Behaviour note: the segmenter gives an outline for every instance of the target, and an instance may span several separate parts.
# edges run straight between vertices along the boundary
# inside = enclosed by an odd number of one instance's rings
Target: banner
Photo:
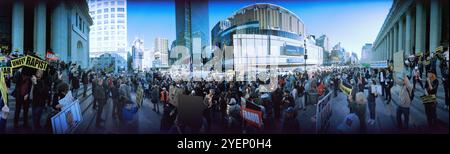
[[[387,61],[374,61],[376,62],[371,62],[370,65],[371,68],[387,68],[388,66]]]
[[[81,123],[82,119],[82,115],[79,103],[79,101],[77,100],[69,104],[61,111],[51,118],[51,121],[54,135],[55,134],[65,134],[70,133],[75,130],[77,126]]]
[[[400,72],[404,70],[404,54],[403,56],[404,52],[402,51],[394,53],[393,58],[394,56],[394,71],[396,72]]]
[[[262,113],[263,112],[254,110],[247,108],[241,107],[242,115],[243,119],[250,124],[255,126],[259,128],[261,127],[263,123],[262,122]]]
[[[350,88],[345,87],[341,82],[340,87],[341,91],[345,94],[347,95],[351,94],[352,89]]]
[[[38,58],[30,56],[26,56],[24,57],[19,58],[12,60],[11,61],[11,67],[13,68],[22,67],[20,66],[25,66],[33,68],[42,70],[46,70],[47,66],[48,66],[48,62],[44,60],[42,60]]]

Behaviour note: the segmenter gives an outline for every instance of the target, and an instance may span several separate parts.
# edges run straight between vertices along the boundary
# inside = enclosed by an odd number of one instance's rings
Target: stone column
[[[68,34],[69,26],[67,25],[68,20],[64,3],[64,1],[58,1],[55,7],[51,16],[52,27],[50,28],[52,29],[51,34],[51,44],[52,50],[56,53],[60,55],[60,59],[67,62],[68,46],[69,39]]]
[[[393,51],[392,53],[398,52],[398,45],[399,47],[398,42],[399,42],[398,39],[398,25],[400,24],[396,23],[395,23],[393,27]],[[390,58],[392,58],[391,56]]]
[[[415,32],[415,49],[416,53],[420,52],[424,53],[425,51],[425,43],[426,35],[425,37],[426,29],[426,13],[423,5],[421,0],[418,0],[416,6],[416,22],[415,27],[416,25]]]
[[[18,0],[13,2],[12,11],[12,46],[11,50],[13,51],[17,50],[21,53],[23,53],[24,43],[24,4],[22,0]]]
[[[35,7],[34,28],[34,49],[38,55],[45,56],[46,46],[46,2],[44,1],[39,1]]]
[[[412,38],[411,31],[411,12],[412,11],[408,10],[406,15],[406,19],[405,34],[405,45],[404,47],[406,56],[407,55],[411,55],[413,52],[412,53],[411,40],[411,36]]]
[[[403,17],[401,17],[399,21],[398,28],[398,46],[397,51],[404,51],[403,38],[404,28],[403,28],[404,26],[403,21]]]
[[[431,52],[435,52],[435,49],[440,45],[441,37],[441,18],[442,20],[441,13],[440,4],[439,0],[431,0],[430,3],[430,28],[429,51]]]

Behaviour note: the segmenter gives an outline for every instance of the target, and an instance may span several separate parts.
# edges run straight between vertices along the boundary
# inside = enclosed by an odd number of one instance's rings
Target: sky
[[[295,14],[305,23],[307,34],[314,35],[317,37],[325,33],[330,39],[333,46],[341,41],[342,46],[348,51],[357,53],[360,58],[361,47],[366,43],[372,43],[375,39],[387,15],[392,4],[392,0],[210,0],[209,7],[209,21],[210,29],[219,21],[229,17],[238,10],[246,6],[257,3],[272,3],[283,7],[289,10]],[[175,38],[175,8],[173,0],[128,0],[128,41],[131,42],[138,36],[144,40],[145,48],[152,49],[154,45],[154,39],[157,37],[167,38],[169,41],[169,46]]]

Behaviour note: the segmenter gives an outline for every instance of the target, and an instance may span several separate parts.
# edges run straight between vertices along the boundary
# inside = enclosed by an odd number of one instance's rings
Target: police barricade
[[[316,108],[316,133],[324,132],[325,131],[328,129],[330,122],[330,118],[332,114],[331,105],[330,99],[331,99],[332,92],[328,92],[322,99],[318,101]]]
[[[65,134],[72,133],[82,121],[82,116],[80,107],[79,100],[75,100],[75,101],[69,104],[65,107],[58,113],[51,118],[52,127],[54,135],[55,134]]]

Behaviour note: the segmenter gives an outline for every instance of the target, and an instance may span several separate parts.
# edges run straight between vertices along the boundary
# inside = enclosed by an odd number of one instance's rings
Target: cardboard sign
[[[183,93],[183,89],[171,85],[169,91],[169,103],[175,106],[176,107],[177,107],[179,103],[179,98],[177,97]]]
[[[241,113],[244,120],[248,123],[255,126],[260,128],[261,127],[263,123],[262,122],[262,113],[263,112],[254,110],[247,108],[241,107]]]
[[[393,60],[394,64],[394,71],[396,72],[400,72],[404,70],[404,58],[403,51],[398,52],[394,53],[394,62]]]
[[[3,73],[3,75],[8,75],[12,76],[12,68],[10,67],[0,67],[0,68]]]
[[[54,134],[65,134],[70,133],[75,130],[77,126],[81,123],[82,119],[82,115],[79,103],[79,101],[77,100],[67,105],[64,109],[54,116],[51,119],[53,131]]]
[[[4,104],[7,105],[8,99],[8,89],[5,82],[3,71],[1,71],[0,74],[0,90]]]
[[[203,102],[203,97],[197,96],[183,95],[179,95],[178,98],[180,100],[177,108],[178,112],[178,120],[183,124],[188,125],[193,128],[200,128],[202,124],[203,112],[205,108],[206,110],[206,106]]]
[[[20,66],[25,66],[33,68],[42,70],[46,70],[47,66],[48,66],[48,62],[44,60],[30,56],[26,56],[24,57],[19,58],[12,60],[11,61],[11,67],[13,68],[22,67]]]

